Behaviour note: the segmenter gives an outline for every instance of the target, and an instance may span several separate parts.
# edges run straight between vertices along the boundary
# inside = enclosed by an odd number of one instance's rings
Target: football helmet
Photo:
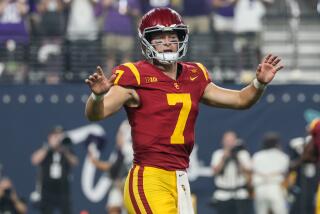
[[[181,16],[175,11],[169,8],[156,8],[151,10],[142,17],[138,30],[143,55],[148,59],[155,59],[162,63],[166,64],[170,64],[175,62],[185,56],[187,50],[188,40],[188,27],[184,23]],[[174,53],[167,52],[159,53],[151,44],[151,34],[158,32],[176,32],[178,36],[179,40],[178,45],[178,51]]]

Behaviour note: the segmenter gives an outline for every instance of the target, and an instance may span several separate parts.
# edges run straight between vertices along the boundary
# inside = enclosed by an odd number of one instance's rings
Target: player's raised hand
[[[256,73],[256,77],[259,82],[266,84],[270,83],[273,79],[277,72],[283,68],[284,66],[279,64],[281,60],[278,56],[274,56],[271,54],[270,54],[266,56],[258,67]]]
[[[105,76],[103,71],[101,67],[99,66],[98,66],[95,73],[94,73],[88,77],[85,81],[88,85],[93,93],[97,95],[101,95],[107,93],[112,86],[113,84],[113,82],[116,77],[117,76],[113,74],[110,78],[108,78]]]

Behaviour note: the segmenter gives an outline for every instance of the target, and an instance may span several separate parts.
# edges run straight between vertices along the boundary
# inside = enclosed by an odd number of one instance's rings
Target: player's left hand
[[[279,62],[282,60],[277,56],[273,56],[272,54],[268,54],[263,60],[261,64],[259,64],[259,65],[256,72],[256,77],[258,81],[264,84],[267,84],[271,82],[278,71],[282,69],[284,67],[283,65],[279,65]]]

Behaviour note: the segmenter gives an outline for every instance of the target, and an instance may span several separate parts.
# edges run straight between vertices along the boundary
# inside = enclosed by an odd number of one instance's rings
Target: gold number
[[[172,93],[174,94],[167,94],[167,100],[169,105],[172,106],[176,105],[178,103],[182,103],[182,107],[180,111],[176,125],[170,140],[171,144],[184,144],[185,140],[184,139],[184,135],[183,135],[188,116],[190,112],[192,103],[190,94],[183,93],[181,94],[176,94]]]
[[[120,80],[120,79],[124,72],[123,70],[116,70],[115,74],[118,74],[114,82],[115,85],[117,85],[119,80]]]

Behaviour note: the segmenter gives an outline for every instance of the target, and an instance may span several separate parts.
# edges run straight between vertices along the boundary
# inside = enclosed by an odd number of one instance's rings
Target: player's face
[[[178,50],[179,43],[179,39],[176,33],[174,32],[160,32],[158,33],[154,33],[151,38],[151,43],[154,48],[160,53],[169,52],[177,52]]]

